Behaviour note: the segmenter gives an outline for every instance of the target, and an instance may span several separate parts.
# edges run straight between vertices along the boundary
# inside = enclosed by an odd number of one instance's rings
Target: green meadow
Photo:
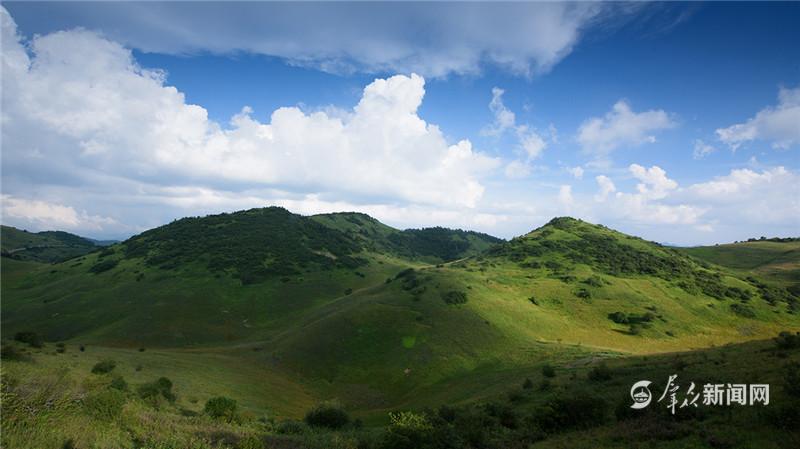
[[[55,264],[2,258],[3,447],[26,448],[227,448],[598,447],[635,447],[636,435],[655,433],[647,447],[796,447],[792,406],[798,399],[784,386],[799,358],[794,333],[800,331],[797,242],[759,242],[689,249],[670,248],[578,220],[562,218],[508,242],[478,233],[440,228],[398,231],[362,214],[332,214],[304,217],[274,207],[179,221]],[[698,382],[770,382],[775,403],[763,409],[714,410],[679,421],[659,413],[628,416],[618,404],[628,401],[630,384],[644,377],[660,383],[673,373]],[[101,361],[114,361],[109,372],[91,372]],[[771,340],[781,332],[790,332],[786,345]]]

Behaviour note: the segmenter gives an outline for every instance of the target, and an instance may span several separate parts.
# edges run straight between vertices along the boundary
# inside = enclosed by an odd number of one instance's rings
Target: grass
[[[742,272],[754,272],[773,281],[789,286],[800,284],[800,242],[784,242],[754,241],[720,245],[689,248],[684,248],[680,250],[702,260]]]
[[[543,365],[553,366],[557,375],[548,381],[548,389],[581,391],[594,385],[579,381],[601,360],[613,370],[641,375],[670,368],[668,353],[697,350],[696,355],[679,356],[704,368],[697,375],[715,374],[708,360],[726,352],[711,348],[768,338],[783,330],[799,331],[796,295],[760,272],[764,265],[728,268],[686,256],[681,252],[577,220],[562,218],[511,242],[502,242],[477,255],[448,262],[388,249],[395,231],[361,214],[331,214],[309,218],[308,230],[323,226],[338,235],[325,237],[359,250],[345,255],[361,262],[355,267],[309,265],[300,271],[243,283],[239,269],[210,269],[208,259],[190,260],[165,268],[148,262],[148,257],[129,257],[124,243],[53,266],[2,259],[3,339],[21,331],[36,331],[48,341],[66,343],[61,355],[48,344],[43,351],[33,351],[33,362],[4,361],[2,371],[11,391],[27,403],[43,381],[69,385],[61,394],[67,402],[60,416],[29,420],[14,411],[4,423],[11,431],[4,447],[21,447],[26,429],[42,433],[39,447],[54,447],[55,441],[84,431],[92,422],[74,401],[89,393],[100,394],[114,375],[121,375],[132,388],[165,376],[173,382],[177,401],[156,411],[130,393],[119,417],[82,440],[79,447],[130,447],[131,434],[156,447],[202,447],[217,444],[210,434],[231,435],[231,442],[252,435],[269,439],[276,430],[255,418],[298,419],[317,402],[335,400],[369,427],[388,425],[390,411],[432,409],[444,404],[470,408],[475,402],[496,401],[529,377],[534,385],[527,396],[540,392]],[[247,418],[243,423],[217,423],[198,416],[208,399],[223,396],[235,400]],[[766,362],[746,344],[732,354],[751,361],[753,370],[779,370],[758,366]],[[773,283],[783,299],[768,302],[750,277]],[[623,376],[615,376],[602,388],[601,395],[625,397]],[[117,363],[110,375],[91,375],[93,365],[107,359]],[[172,429],[181,440],[172,441],[153,429],[154,422]],[[65,430],[52,441],[40,427],[49,422]],[[616,313],[629,317],[651,317],[634,324],[608,317]],[[424,247],[444,251],[456,249],[440,239]],[[325,448],[331,435],[302,436],[303,445],[316,437]],[[96,400],[114,410],[113,393]],[[91,269],[108,260],[118,261],[106,270]],[[611,430],[599,436],[613,442],[619,436]],[[316,255],[336,256],[324,247],[314,249]],[[146,237],[170,238],[163,229]],[[467,232],[447,238],[481,238]],[[543,405],[534,397],[523,400],[535,407]],[[442,237],[437,229],[423,238]],[[343,442],[364,436],[341,436]],[[190,228],[207,226],[192,220]]]

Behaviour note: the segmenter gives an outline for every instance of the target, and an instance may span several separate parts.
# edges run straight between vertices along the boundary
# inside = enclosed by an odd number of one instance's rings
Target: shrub
[[[441,296],[444,302],[448,304],[453,305],[465,304],[467,301],[467,297],[466,293],[461,291],[452,290],[442,294]]]
[[[116,362],[112,360],[107,359],[96,363],[93,367],[91,371],[94,374],[105,374],[109,373],[114,370],[116,366]]]
[[[348,295],[352,294],[353,290],[352,288],[347,288],[344,293],[346,295]]]
[[[121,391],[127,391],[128,389],[128,385],[127,383],[122,376],[116,376],[111,382],[109,386],[111,387],[109,388],[115,389]]]
[[[25,354],[16,347],[11,345],[3,345],[0,351],[0,359],[4,360],[23,361],[30,360],[30,357]]]
[[[549,433],[553,433],[571,429],[589,428],[600,425],[605,421],[607,405],[604,399],[586,395],[576,395],[564,397],[556,397],[547,402],[545,406],[539,409],[535,415],[535,420],[541,429]]]
[[[800,348],[800,332],[798,332],[793,334],[787,331],[783,331],[774,339],[776,346],[780,349],[791,349]]]
[[[87,412],[94,418],[102,420],[112,420],[120,416],[125,402],[125,395],[121,391],[109,389],[89,396],[84,400],[83,405]]]
[[[322,427],[332,429],[340,429],[349,423],[349,416],[338,403],[326,402],[316,406],[307,412],[304,419],[307,424],[313,427]]]
[[[81,344],[79,347],[80,352],[84,352],[85,350],[85,345]]]
[[[547,364],[544,364],[541,369],[543,376],[544,376],[548,378],[552,378],[556,376],[555,370],[551,365]]]
[[[528,299],[528,301],[534,305],[536,305],[538,306],[539,304],[534,296],[530,296]]]
[[[591,299],[592,295],[590,291],[584,288],[580,288],[575,292],[575,296],[582,299]]]
[[[748,306],[743,304],[737,303],[730,304],[730,308],[736,315],[747,318],[753,318],[756,316],[753,310]]]
[[[523,389],[532,389],[533,387],[533,383],[531,379],[530,378],[526,378],[522,386]]]
[[[204,412],[213,418],[218,419],[222,418],[227,422],[231,422],[236,418],[237,401],[230,398],[220,396],[209,399],[206,403],[204,408]]]
[[[389,413],[391,422],[384,436],[380,446],[383,449],[413,449],[431,447],[433,432],[433,427],[425,415],[417,414],[410,412]]]
[[[14,337],[14,340],[24,343],[28,343],[31,347],[40,348],[42,347],[44,343],[42,338],[36,332],[30,331],[24,331],[22,332],[17,332]]]
[[[605,363],[601,363],[594,367],[588,372],[587,377],[590,381],[596,382],[600,382],[610,380],[612,376],[612,373]]]
[[[172,383],[167,377],[161,377],[155,381],[138,386],[138,393],[141,398],[151,403],[151,405],[158,405],[159,400],[162,398],[171,403],[175,401],[176,397],[172,391]]]
[[[111,259],[105,259],[98,262],[91,267],[90,266],[89,272],[97,274],[110,270],[117,266],[119,260]]]

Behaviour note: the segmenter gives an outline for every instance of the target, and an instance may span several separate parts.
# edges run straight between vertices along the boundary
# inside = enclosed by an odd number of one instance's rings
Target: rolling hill
[[[753,273],[786,286],[796,293],[800,293],[800,239],[771,239],[755,240],[719,245],[688,248],[681,248],[680,250],[699,259],[735,270],[741,273]]]
[[[70,345],[85,345],[99,358],[117,359],[126,378],[144,381],[136,366],[146,366],[146,376],[167,376],[175,382],[179,408],[196,412],[206,399],[221,394],[232,396],[247,410],[294,418],[316,401],[335,398],[368,423],[382,423],[387,411],[468,403],[502,394],[508,385],[547,363],[562,367],[581,367],[619,358],[691,350],[772,337],[782,330],[800,330],[799,297],[782,284],[752,271],[704,262],[683,252],[572,218],[560,217],[525,235],[506,242],[483,234],[440,228],[398,231],[363,214],[343,213],[303,217],[277,207],[182,219],[98,251],[61,263],[47,266],[3,264],[3,338],[28,330]]]
[[[51,263],[60,262],[83,255],[95,250],[100,245],[93,241],[76,235],[61,231],[46,231],[34,233],[2,225],[0,229],[0,241],[2,245],[2,256],[18,260]]]

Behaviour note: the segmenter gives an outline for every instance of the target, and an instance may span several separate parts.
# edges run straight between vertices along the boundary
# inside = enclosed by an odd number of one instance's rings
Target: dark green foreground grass
[[[2,365],[2,446],[6,448],[317,448],[560,448],[637,448],[794,448],[800,445],[800,399],[790,367],[800,365],[800,349],[779,349],[773,341],[759,341],[689,352],[650,356],[567,359],[547,370],[540,365],[485,377],[484,381],[495,382],[495,391],[466,405],[398,407],[392,419],[389,410],[365,419],[366,425],[354,420],[350,409],[350,422],[337,431],[310,426],[298,420],[314,403],[301,387],[267,369],[248,367],[246,361],[227,356],[178,352],[126,350],[86,347],[84,352],[69,344],[61,354],[52,343],[38,350],[15,343],[5,344],[6,356]],[[630,410],[629,386],[641,379],[653,380],[652,392],[659,397],[670,375],[676,373],[681,395],[690,383],[768,383],[771,387],[769,405],[679,408],[673,418],[663,403],[653,402],[645,413]],[[175,400],[140,398],[139,386],[163,376],[171,378]],[[207,400],[221,395],[233,398],[238,406],[235,414],[214,419],[203,410]],[[91,374],[94,362],[114,358],[118,365],[108,374]],[[270,406],[289,401],[297,410],[291,417],[269,413]],[[120,375],[128,385],[122,392],[114,388]]]

